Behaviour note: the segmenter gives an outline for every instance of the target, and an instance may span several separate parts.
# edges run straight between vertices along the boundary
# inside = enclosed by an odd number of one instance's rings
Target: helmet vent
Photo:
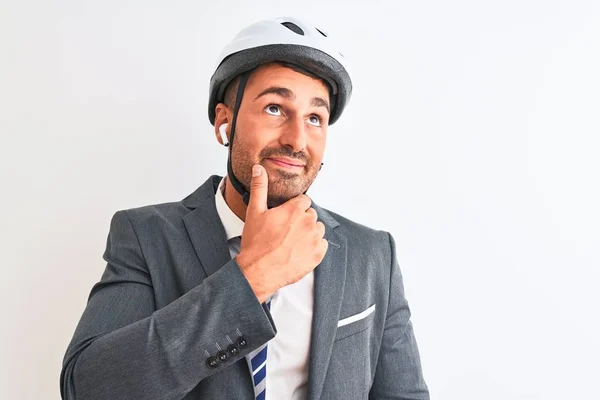
[[[327,37],[327,33],[326,35],[324,32],[317,28],[314,28],[325,37]]]
[[[284,26],[297,34],[304,36],[304,31],[297,25],[291,22],[282,22],[281,24]]]

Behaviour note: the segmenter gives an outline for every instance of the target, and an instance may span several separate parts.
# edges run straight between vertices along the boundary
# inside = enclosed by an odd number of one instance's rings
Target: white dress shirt
[[[310,346],[310,339],[312,327],[314,280],[314,273],[311,272],[299,281],[293,284],[281,288],[271,296],[270,312],[277,330],[276,336],[268,342],[266,369],[266,400],[286,399],[299,400],[307,399]],[[224,197],[225,178],[223,178],[215,195],[216,208],[227,235],[229,250],[232,258],[236,257],[240,250],[241,241],[239,237],[243,232],[244,223],[230,208],[227,204]],[[254,355],[258,353],[262,347],[245,356],[252,374],[252,369],[250,361]]]

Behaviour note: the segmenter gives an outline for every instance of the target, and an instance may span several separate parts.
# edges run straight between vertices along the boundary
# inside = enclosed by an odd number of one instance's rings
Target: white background
[[[330,129],[324,169],[308,194],[323,206],[368,226],[391,231],[395,237],[425,374],[433,399],[599,399],[600,347],[599,341],[600,195],[600,1],[309,1],[69,1],[3,1],[0,7],[1,256],[0,399],[58,399],[61,361],[92,287],[104,270],[103,254],[111,216],[119,209],[182,199],[215,173],[225,174],[226,149],[217,144],[206,112],[209,77],[218,52],[240,29],[258,19],[284,15],[308,16],[338,41],[353,66],[354,96],[342,119]]]

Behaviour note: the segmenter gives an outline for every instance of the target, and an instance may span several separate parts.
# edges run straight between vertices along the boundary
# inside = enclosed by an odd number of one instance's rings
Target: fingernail
[[[260,176],[262,172],[261,168],[257,165],[254,165],[252,169],[252,173],[253,177],[255,177]]]

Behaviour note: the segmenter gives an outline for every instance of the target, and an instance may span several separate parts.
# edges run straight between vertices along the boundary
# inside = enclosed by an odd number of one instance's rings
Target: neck
[[[226,174],[224,184],[225,188],[224,193],[224,197],[225,201],[230,208],[241,220],[245,222],[245,219],[247,207],[244,202],[242,197],[229,182],[229,178]]]

